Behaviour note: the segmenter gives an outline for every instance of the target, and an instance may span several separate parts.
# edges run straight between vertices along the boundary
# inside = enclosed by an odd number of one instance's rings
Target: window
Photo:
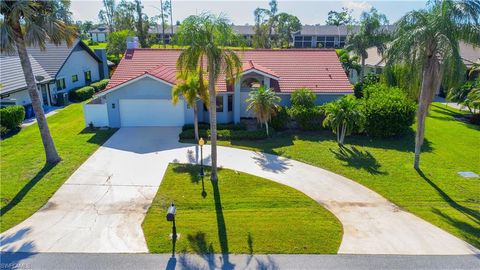
[[[84,71],[85,81],[87,82],[91,82],[91,71],[86,71],[85,73]]]
[[[246,78],[246,79],[242,81],[241,88],[258,88],[262,85],[260,81],[255,78]]]
[[[72,75],[72,82],[77,82],[78,80],[78,75],[74,74],[76,75]]]
[[[228,112],[231,112],[233,108],[233,95],[228,95],[227,104],[228,108]]]
[[[64,78],[56,80],[56,83],[57,91],[60,90],[62,90],[66,88],[65,79]]]
[[[216,99],[216,112],[223,112],[223,96],[217,96]]]
[[[297,48],[310,48],[312,45],[312,36],[295,36],[294,41],[294,46]]]

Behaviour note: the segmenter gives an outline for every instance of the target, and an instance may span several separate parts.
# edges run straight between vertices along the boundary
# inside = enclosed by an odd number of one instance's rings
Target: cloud
[[[363,11],[367,11],[371,9],[372,7],[372,5],[365,1],[354,1],[348,0],[350,1],[344,1],[342,2],[342,6],[349,9],[353,11],[352,14],[355,19],[358,19]]]

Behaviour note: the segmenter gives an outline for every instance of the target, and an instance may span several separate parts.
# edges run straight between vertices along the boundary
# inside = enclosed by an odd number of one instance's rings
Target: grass
[[[114,133],[115,129],[89,131],[85,126],[81,103],[76,103],[68,106],[47,119],[54,141],[62,161],[54,166],[45,165],[45,156],[37,124],[34,124],[23,129],[17,134],[0,142],[1,154],[0,168],[1,174],[0,183],[1,189],[0,194],[1,198],[0,205],[1,224],[0,228],[2,232],[12,227],[27,218],[44,205],[53,194],[76,169],[103,143]]]
[[[294,132],[279,133],[273,138],[261,141],[242,141],[220,142],[220,144],[266,152],[288,157],[323,168],[345,176],[374,190],[399,206],[480,248],[480,178],[463,178],[457,174],[461,171],[472,171],[480,175],[480,127],[464,123],[453,119],[462,112],[436,103],[432,107],[426,123],[426,140],[421,157],[421,171],[417,172],[413,167],[414,131],[404,137],[387,139],[374,139],[364,136],[352,136],[346,138],[346,146],[341,148],[336,144],[334,135],[329,131],[310,133]]]
[[[168,237],[171,232],[171,223],[166,221],[166,209],[173,200],[177,207],[177,231],[180,235],[175,247],[176,251],[202,254],[223,253],[242,253],[246,254],[261,253],[337,253],[342,237],[342,226],[334,216],[316,202],[297,190],[259,177],[226,169],[219,170],[219,182],[213,183],[206,176],[204,184],[199,176],[199,165],[170,164],[162,181],[161,185],[142,225],[149,250],[155,253],[172,253],[172,240]],[[201,193],[203,184],[206,192]]]
[[[98,45],[89,45],[89,40],[83,40],[83,42],[89,46],[91,50],[97,49],[101,49],[106,48],[108,43],[106,42],[99,42]]]

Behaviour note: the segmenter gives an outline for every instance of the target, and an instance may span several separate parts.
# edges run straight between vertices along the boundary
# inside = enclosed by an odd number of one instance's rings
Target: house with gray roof
[[[69,47],[64,43],[58,46],[50,43],[46,44],[45,50],[35,47],[31,47],[27,48],[31,63],[37,83],[37,87],[42,97],[42,101],[45,106],[64,105],[68,98],[68,92],[76,88],[82,87],[91,83],[108,77],[109,73],[105,49],[96,50],[93,52],[82,40],[78,39]],[[19,58],[17,55],[1,55],[0,60],[1,71],[0,82],[2,86],[0,90],[0,96],[3,103],[7,102],[11,104],[24,105],[31,104]]]
[[[90,38],[90,40],[97,42],[107,42],[108,38],[109,31],[107,27],[103,25],[101,25],[87,32]]]

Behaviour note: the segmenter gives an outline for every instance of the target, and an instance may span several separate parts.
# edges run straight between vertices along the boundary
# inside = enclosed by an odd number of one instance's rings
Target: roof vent
[[[332,79],[332,75],[330,74],[329,73],[329,78]]]

